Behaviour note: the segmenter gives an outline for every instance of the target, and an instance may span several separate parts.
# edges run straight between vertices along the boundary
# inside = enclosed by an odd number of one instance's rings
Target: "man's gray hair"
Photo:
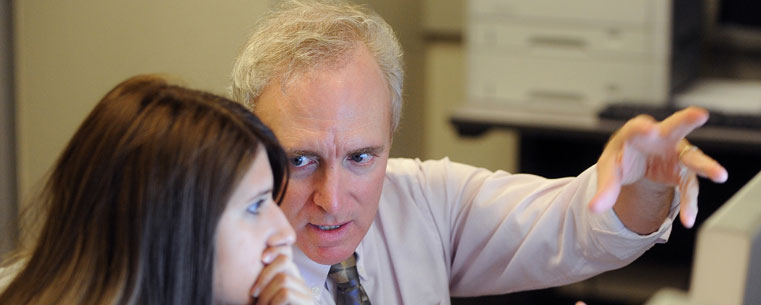
[[[266,14],[258,23],[256,28],[236,60],[232,74],[232,93],[233,99],[254,109],[256,100],[261,94],[264,88],[277,76],[284,86],[293,74],[313,71],[320,68],[338,67],[347,61],[358,47],[364,45],[375,58],[387,82],[391,94],[391,130],[395,131],[398,126],[401,115],[403,82],[404,76],[401,47],[391,27],[377,14],[366,8],[343,1],[307,1],[289,0],[280,4],[278,8]]]

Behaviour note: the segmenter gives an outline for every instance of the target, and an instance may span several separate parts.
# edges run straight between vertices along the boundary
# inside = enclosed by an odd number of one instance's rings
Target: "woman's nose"
[[[273,218],[273,228],[274,232],[268,239],[268,245],[272,247],[279,246],[290,246],[294,244],[296,239],[296,235],[294,230],[279,207],[276,207],[272,216]]]

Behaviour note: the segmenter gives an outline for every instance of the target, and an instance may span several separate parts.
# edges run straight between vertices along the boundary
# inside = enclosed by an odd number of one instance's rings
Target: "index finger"
[[[281,255],[291,258],[293,257],[292,252],[292,246],[276,246],[274,247],[269,247],[265,249],[262,255],[262,261],[264,264],[268,264],[272,262],[277,257]]]
[[[709,114],[707,110],[699,107],[690,106],[673,114],[662,121],[659,125],[660,132],[662,136],[675,140],[681,139],[687,136],[691,132],[704,124],[708,120]]]
[[[265,266],[260,272],[252,288],[252,296],[256,297],[260,297],[260,294],[264,288],[266,286],[279,274],[283,273],[286,274],[290,274],[296,276],[300,276],[298,270],[292,262],[289,257],[280,255],[271,263]]]

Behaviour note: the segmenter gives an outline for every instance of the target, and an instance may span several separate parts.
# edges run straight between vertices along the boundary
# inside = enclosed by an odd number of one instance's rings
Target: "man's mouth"
[[[337,225],[329,226],[331,225],[325,226],[317,225],[317,227],[321,230],[333,230],[341,227],[341,225]]]
[[[310,234],[311,238],[315,238],[315,240],[323,246],[328,245],[332,245],[335,243],[341,243],[347,236],[350,232],[351,224],[351,220],[349,222],[337,224],[318,224],[310,223],[307,227],[306,233]]]
[[[331,225],[327,225],[309,224],[313,227],[321,231],[333,231],[338,230],[347,225],[349,223],[340,223],[342,224]]]

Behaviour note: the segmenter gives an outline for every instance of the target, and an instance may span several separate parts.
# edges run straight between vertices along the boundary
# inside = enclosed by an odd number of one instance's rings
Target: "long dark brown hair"
[[[232,192],[255,158],[259,144],[264,145],[273,171],[275,199],[281,200],[287,181],[287,160],[272,132],[256,117],[242,106],[222,97],[169,84],[158,76],[137,76],[120,83],[100,101],[78,129],[57,161],[41,194],[45,222],[23,268],[0,296],[0,304],[209,304],[213,302],[213,280],[215,233],[218,221]]]

